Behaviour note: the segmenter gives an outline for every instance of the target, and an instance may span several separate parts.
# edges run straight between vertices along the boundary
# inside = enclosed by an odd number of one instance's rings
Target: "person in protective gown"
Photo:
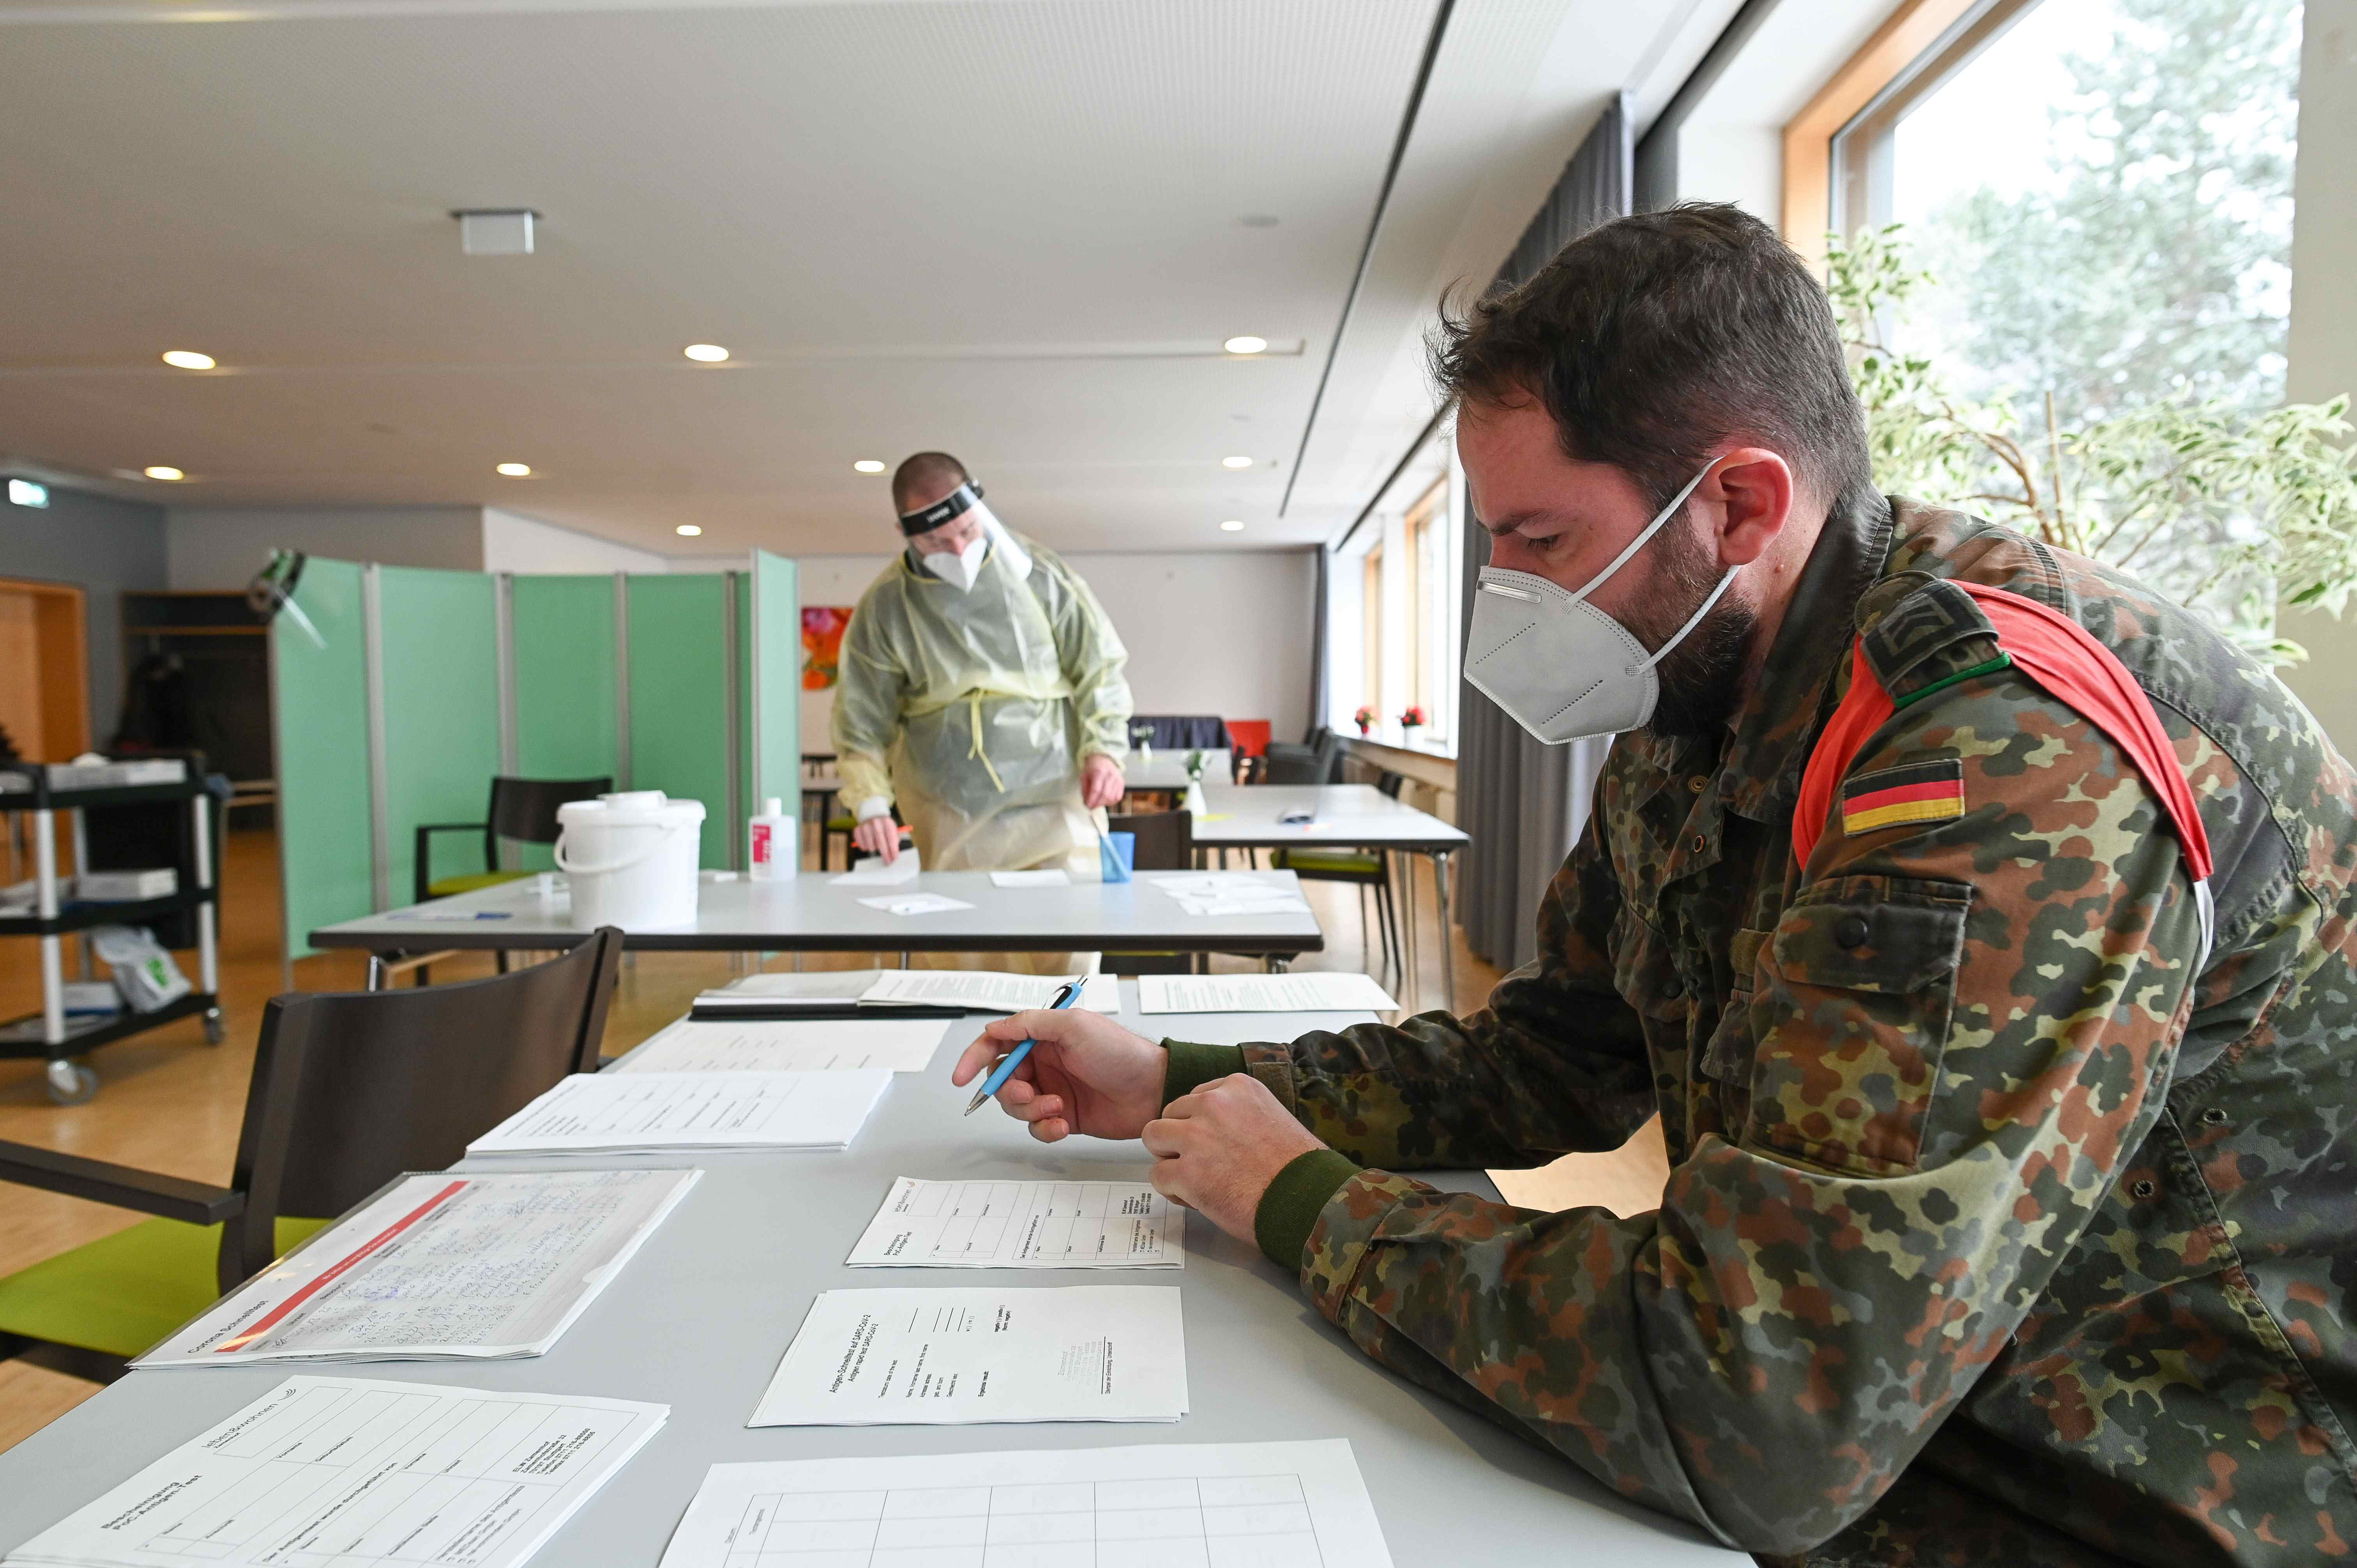
[[[901,463],[892,488],[906,547],[862,595],[844,635],[832,732],[843,796],[859,820],[853,842],[889,861],[897,857],[896,804],[928,870],[1063,868],[1077,880],[1098,876],[1104,808],[1121,800],[1132,698],[1125,675],[1126,649],[1085,582],[1052,552],[1004,528],[960,462],[942,453],[921,453]],[[1093,965],[1093,954],[991,955],[990,966],[1065,974]]]

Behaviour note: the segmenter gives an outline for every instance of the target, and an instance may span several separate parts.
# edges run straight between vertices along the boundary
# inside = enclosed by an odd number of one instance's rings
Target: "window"
[[[1955,391],[1981,403],[2008,398],[2031,426],[2045,427],[2047,397],[2063,430],[2168,399],[2219,400],[2253,413],[2283,400],[2289,296],[2289,253],[2301,6],[2298,0],[1999,0],[1967,12],[1939,42],[1910,61],[1829,143],[1831,227],[1848,235],[1898,222],[1910,259],[1937,280],[1915,300],[1895,346],[1932,358]]]
[[[1460,507],[1453,499],[1462,489],[1452,478],[1453,432],[1443,427],[1419,447],[1339,546],[1329,583],[1329,646],[1335,653],[1327,723],[1348,735],[1361,706],[1374,711],[1371,737],[1393,744],[1412,740],[1420,748],[1450,753],[1459,655]],[[1422,708],[1426,723],[1411,736],[1396,721],[1410,707]]]

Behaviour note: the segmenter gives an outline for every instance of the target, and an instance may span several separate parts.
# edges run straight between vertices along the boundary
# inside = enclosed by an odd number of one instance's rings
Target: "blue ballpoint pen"
[[[965,1109],[963,1115],[970,1115],[982,1107],[1004,1085],[1030,1053],[1037,1041],[1027,1037],[1004,1058],[986,1076]],[[1049,1004],[1049,1011],[1062,1010],[1070,1006],[1081,994],[1084,982],[1083,977],[1068,983]]]

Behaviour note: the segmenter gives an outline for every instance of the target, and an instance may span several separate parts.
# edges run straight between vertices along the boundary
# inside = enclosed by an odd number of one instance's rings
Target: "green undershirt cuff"
[[[1246,1070],[1242,1047],[1234,1045],[1206,1045],[1167,1039],[1163,1043],[1168,1057],[1162,1102],[1165,1106],[1208,1082]]]
[[[1306,1247],[1324,1207],[1361,1167],[1347,1156],[1330,1148],[1320,1148],[1300,1155],[1283,1167],[1265,1190],[1255,1210],[1254,1237],[1263,1252],[1281,1267],[1297,1275],[1302,1267]]]

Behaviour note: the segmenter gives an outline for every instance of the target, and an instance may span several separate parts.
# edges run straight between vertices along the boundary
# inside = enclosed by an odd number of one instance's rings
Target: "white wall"
[[[1065,557],[1101,599],[1129,650],[1128,674],[1138,713],[1219,715],[1223,718],[1270,719],[1276,738],[1297,739],[1307,728],[1314,611],[1315,558],[1310,551],[1200,553],[1085,553]]]
[[[2301,72],[2287,395],[2294,401],[2318,401],[2357,389],[2357,297],[2352,297],[2352,278],[2357,276],[2357,0],[2308,0]],[[2357,607],[2347,621],[2318,614],[2286,615],[2282,630],[2309,648],[2310,660],[2282,673],[2343,752],[2357,756]]]
[[[1095,592],[1129,650],[1128,676],[1139,713],[1215,714],[1224,718],[1268,718],[1277,738],[1295,739],[1307,729],[1315,566],[1309,551],[1197,553],[1075,553],[1064,557]],[[887,555],[828,555],[798,557],[802,604],[852,606],[889,561]],[[834,705],[832,691],[802,693],[802,731],[807,749],[822,749]]]
[[[481,570],[522,575],[599,574],[608,573],[664,574],[671,568],[663,556],[496,508],[485,508],[481,513]]]
[[[320,557],[410,566],[466,570],[484,569],[483,509],[470,506],[293,507],[172,507],[167,515],[167,578],[173,590],[231,590],[244,587],[274,548],[293,548]]]

